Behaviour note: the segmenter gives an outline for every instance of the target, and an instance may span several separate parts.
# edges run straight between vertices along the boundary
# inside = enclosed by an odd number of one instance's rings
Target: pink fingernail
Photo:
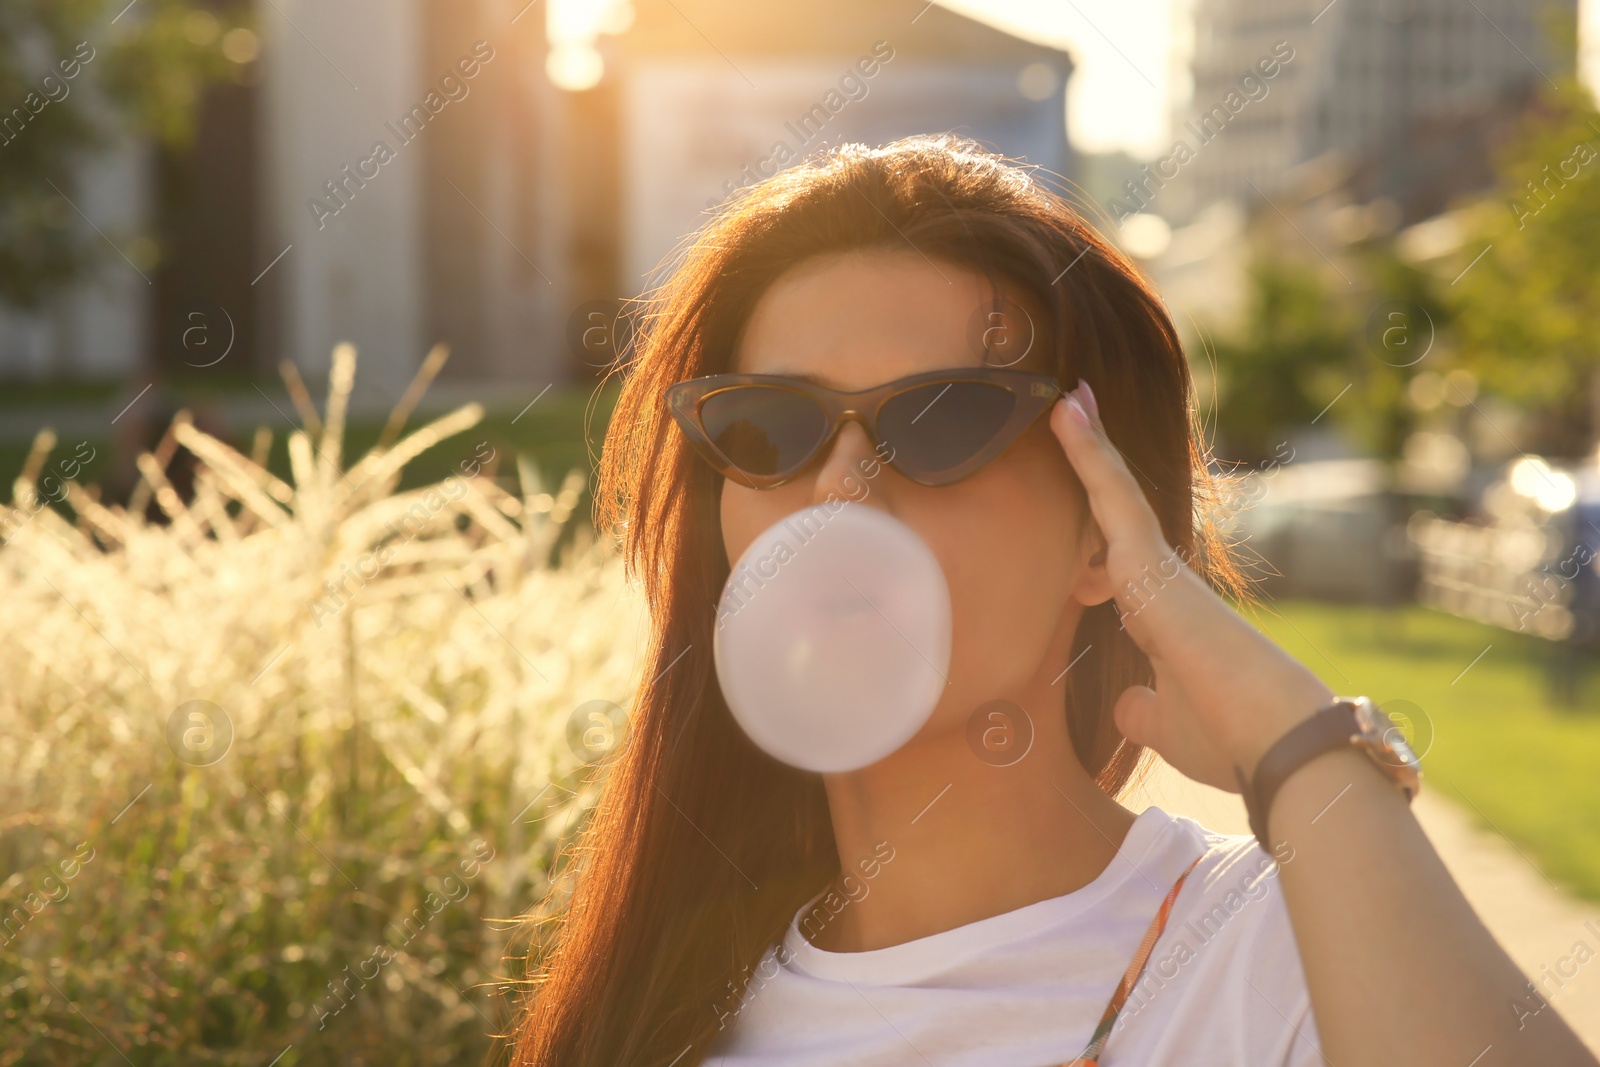
[[[1069,416],[1081,422],[1084,426],[1088,427],[1092,425],[1090,418],[1077,397],[1069,394],[1066,398]]]
[[[1091,387],[1086,379],[1081,379],[1080,382],[1087,408],[1093,415],[1095,420],[1098,421],[1100,417],[1096,398]]]

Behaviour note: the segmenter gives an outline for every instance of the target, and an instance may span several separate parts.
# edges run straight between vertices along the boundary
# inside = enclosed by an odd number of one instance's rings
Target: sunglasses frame
[[[1000,455],[1064,394],[1055,376],[986,366],[941,369],[918,373],[863,390],[843,391],[790,375],[731,373],[692,378],[669,385],[664,394],[667,409],[700,457],[718,474],[756,489],[773,489],[803,474],[817,462],[847,420],[861,425],[876,449],[883,443],[877,431],[877,416],[887,400],[915,388],[941,383],[980,382],[1005,388],[1017,401],[1008,420],[992,440],[970,458],[938,475],[928,476],[906,469],[897,455],[884,460],[911,481],[928,486],[942,486],[961,481]],[[781,388],[801,394],[820,406],[830,422],[827,431],[810,452],[792,471],[769,475],[754,474],[736,466],[713,441],[701,421],[701,409],[708,398],[731,389],[752,385]]]

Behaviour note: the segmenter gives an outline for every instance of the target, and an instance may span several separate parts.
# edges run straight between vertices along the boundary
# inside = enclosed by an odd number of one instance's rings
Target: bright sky
[[[1122,149],[1145,159],[1169,149],[1168,115],[1174,88],[1186,95],[1191,0],[937,0],[943,6],[1028,39],[1068,49],[1078,66],[1068,87],[1067,118],[1069,137],[1078,150],[1094,152]]]

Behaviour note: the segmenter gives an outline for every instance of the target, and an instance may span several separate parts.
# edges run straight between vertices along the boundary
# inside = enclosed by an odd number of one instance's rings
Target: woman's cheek
[[[730,568],[736,563],[745,550],[778,516],[766,520],[762,516],[771,511],[770,501],[747,489],[724,485],[721,495],[720,511],[724,545]]]
[[[952,654],[954,668],[979,672],[992,689],[1025,684],[1045,657],[1069,603],[1075,547],[1069,532],[1069,508],[1062,500],[1051,506],[1052,497],[1008,480],[997,482],[993,495],[965,502],[957,513],[963,516],[961,528],[949,532],[940,554],[951,588],[955,644]],[[998,694],[984,693],[981,700]]]
[[[961,569],[957,587],[952,589],[952,605],[958,622],[955,628],[957,644],[952,653],[958,667],[979,670],[996,684],[1020,683],[1039,661],[1053,627],[1046,604],[1050,599],[1038,569],[1027,565],[1027,557],[1014,546],[991,545]]]
[[[993,696],[995,686],[1007,684],[1017,672],[1016,653],[1010,646],[1014,638],[1014,598],[1024,594],[987,526],[965,519],[958,524],[948,521],[924,534],[942,567],[951,597],[952,643],[947,688],[936,716],[941,726],[962,726],[964,714]]]

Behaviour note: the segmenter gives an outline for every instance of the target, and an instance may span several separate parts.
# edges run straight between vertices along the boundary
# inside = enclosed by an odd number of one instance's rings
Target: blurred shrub
[[[401,468],[440,439],[472,429],[482,414],[471,404],[345,467],[340,450],[355,353],[338,352],[324,427],[291,435],[292,484],[179,419],[174,433],[201,460],[190,499],[179,498],[152,457],[144,457],[144,487],[168,521],[146,523],[143,506],[107,508],[73,481],[64,490],[75,521],[37,503],[45,440],[16,484],[0,550],[0,595],[8,630],[0,649],[0,870],[0,1064],[434,1064],[478,1061],[509,1021],[508,921],[547,895],[569,838],[592,801],[587,764],[621,740],[574,718],[592,700],[626,701],[634,686],[635,614],[613,554],[584,535],[551,567],[551,549],[579,498],[581,474],[549,493],[526,462],[518,496],[477,475],[487,444],[440,482],[397,493]]]

